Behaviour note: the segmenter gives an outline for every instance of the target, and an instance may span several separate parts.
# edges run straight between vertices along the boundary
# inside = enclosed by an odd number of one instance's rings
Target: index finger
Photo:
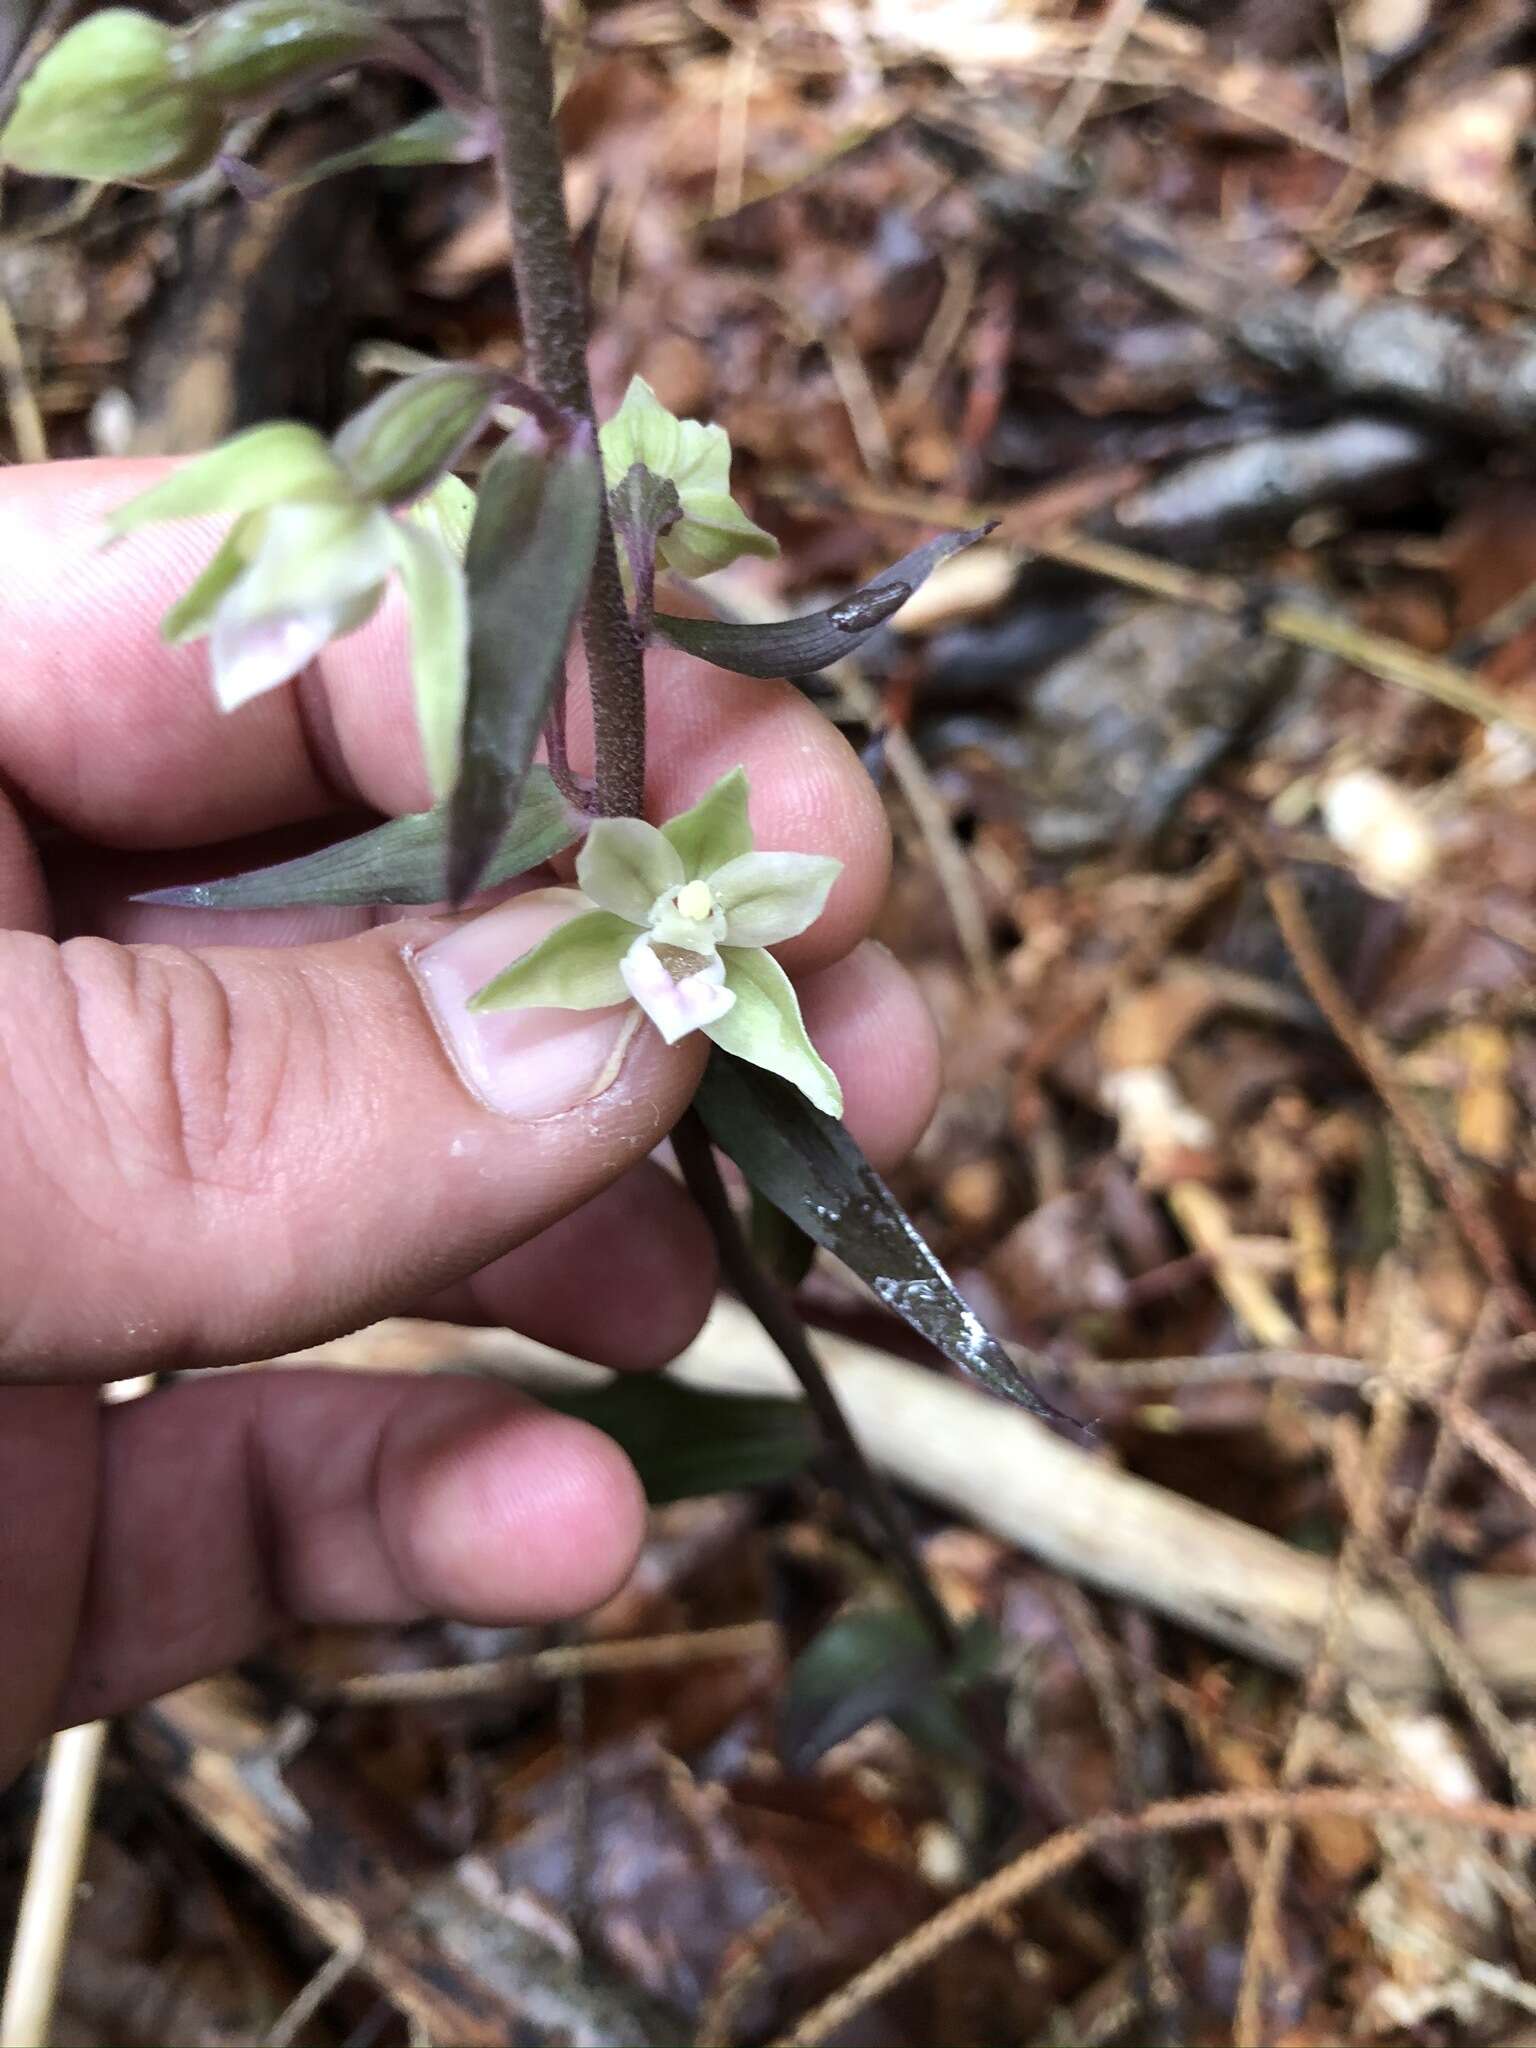
[[[201,521],[155,527],[102,551],[106,515],[164,473],[163,461],[64,463],[11,470],[0,481],[0,546],[7,569],[0,596],[0,629],[9,657],[0,673],[0,776],[44,814],[86,839],[119,847],[170,849],[224,840],[321,815],[347,799],[393,815],[428,802],[411,704],[405,628],[398,605],[388,604],[368,626],[329,647],[299,685],[269,693],[227,716],[214,707],[204,646],[166,647],[158,620],[207,562],[218,533]],[[670,816],[738,762],[748,770],[758,842],[767,848],[830,852],[846,867],[822,920],[784,953],[789,965],[812,966],[842,956],[864,935],[885,884],[889,847],[882,807],[847,743],[795,690],[727,675],[660,649],[648,657],[651,722],[648,809]]]

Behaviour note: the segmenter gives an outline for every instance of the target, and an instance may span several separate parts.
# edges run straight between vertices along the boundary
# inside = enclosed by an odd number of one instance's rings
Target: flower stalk
[[[790,1366],[847,1479],[851,1495],[866,1507],[887,1545],[889,1563],[900,1580],[943,1665],[951,1664],[960,1648],[959,1634],[925,1570],[900,1500],[864,1452],[811,1345],[793,1302],[754,1256],[733,1211],[708,1134],[696,1111],[688,1110],[673,1130],[673,1148],[685,1183],[709,1223],[725,1275]]]
[[[486,90],[496,127],[498,166],[512,227],[512,265],[533,379],[553,401],[582,417],[595,419],[586,358],[586,318],[565,209],[562,159],[553,125],[553,79],[538,0],[475,0],[484,58]],[[645,702],[641,647],[630,620],[606,505],[582,622],[594,716],[597,807],[604,816],[639,815],[643,808],[645,773]]]

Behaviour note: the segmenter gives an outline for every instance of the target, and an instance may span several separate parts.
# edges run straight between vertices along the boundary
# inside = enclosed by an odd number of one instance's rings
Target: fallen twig
[[[776,1654],[783,1648],[780,1630],[773,1621],[758,1621],[711,1629],[613,1641],[577,1642],[473,1664],[427,1669],[360,1674],[338,1682],[328,1696],[352,1705],[425,1704],[499,1695],[521,1681],[555,1681],[574,1675],[587,1677],[678,1667],[692,1663]]]
[[[1158,1802],[1137,1815],[1107,1814],[1060,1832],[1027,1852],[923,1923],[907,1938],[808,2013],[772,2048],[819,2048],[860,2013],[978,1927],[1074,1867],[1099,1846],[1155,1833],[1178,1833],[1245,1822],[1287,1821],[1294,1825],[1338,1816],[1370,1821],[1397,1816],[1496,1833],[1536,1842],[1536,1814],[1485,1802],[1451,1805],[1415,1795],[1382,1790],[1321,1788],[1296,1791],[1245,1791]]]
[[[105,1722],[93,1722],[55,1734],[49,1747],[42,1793],[0,2012],[0,2048],[44,2048],[50,2040],[60,1974],[72,1922],[79,1877],[87,1845],[106,1732]]]

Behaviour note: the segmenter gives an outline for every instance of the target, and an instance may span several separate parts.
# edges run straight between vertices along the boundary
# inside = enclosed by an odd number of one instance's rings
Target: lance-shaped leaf
[[[443,803],[429,811],[400,817],[312,854],[214,881],[149,892],[135,900],[180,908],[238,910],[308,905],[421,905],[445,902],[448,807]],[[515,818],[504,833],[482,880],[486,888],[505,883],[548,860],[578,839],[585,824],[567,805],[544,768],[536,765],[529,773]]]
[[[308,189],[328,179],[364,167],[392,168],[482,161],[493,147],[487,125],[451,108],[434,108],[400,127],[325,158],[299,174],[270,186],[269,192],[290,195]]]
[[[795,1661],[781,1708],[780,1745],[786,1762],[793,1771],[807,1772],[826,1752],[875,1719],[889,1718],[922,1749],[951,1758],[969,1758],[975,1751],[959,1704],[961,1696],[984,1675],[997,1654],[997,1637],[982,1616],[967,1624],[958,1653],[948,1665],[940,1661],[925,1623],[910,1607],[870,1606],[843,1612],[815,1636]]]
[[[1053,1421],[1065,1422],[961,1298],[938,1259],[843,1125],[778,1077],[714,1049],[694,1103],[715,1143],[736,1163],[751,1186],[859,1276],[884,1303],[964,1372],[994,1391]]]
[[[766,679],[814,673],[854,654],[880,626],[893,616],[940,562],[991,532],[990,523],[973,530],[936,537],[909,553],[847,598],[822,611],[766,624],[747,624],[717,620],[697,620],[657,613],[653,630],[675,646],[726,670]]]
[[[662,1379],[620,1376],[594,1392],[544,1391],[543,1403],[588,1422],[610,1435],[632,1459],[651,1505],[738,1489],[782,1483],[805,1469],[821,1449],[814,1423],[801,1403],[774,1398],[716,1394]]]
[[[510,817],[515,814],[576,614],[588,585],[597,542],[602,486],[594,434],[582,421],[554,443],[536,423],[525,419],[509,436],[482,475],[465,564],[470,603],[469,677],[459,781],[452,796],[448,877],[450,901],[461,902],[479,886]]]

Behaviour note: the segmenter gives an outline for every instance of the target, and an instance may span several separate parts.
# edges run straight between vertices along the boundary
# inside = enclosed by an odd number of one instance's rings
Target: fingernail
[[[494,976],[572,915],[576,906],[541,892],[512,901],[470,922],[416,954],[411,964],[440,1034],[466,1085],[495,1111],[523,1121],[559,1114],[587,1100],[608,1084],[632,1023],[633,1006],[626,1004],[598,1011],[574,1011],[540,1008],[472,1014],[468,1000]]]

